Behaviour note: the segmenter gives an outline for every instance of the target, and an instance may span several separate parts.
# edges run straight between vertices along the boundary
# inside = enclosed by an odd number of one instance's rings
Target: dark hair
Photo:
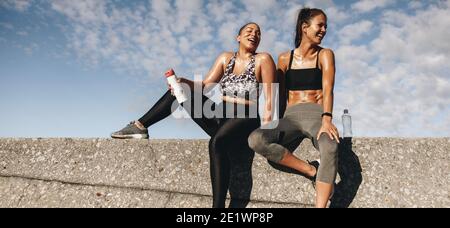
[[[315,8],[304,8],[300,10],[297,21],[296,29],[295,46],[296,48],[300,46],[302,39],[302,30],[301,30],[303,23],[310,24],[310,20],[316,16],[321,14],[325,16],[326,19],[327,17],[323,10]]]
[[[240,28],[238,35],[240,35],[245,28],[249,25],[253,24],[256,25],[260,30],[260,26],[256,23],[254,22],[250,22],[246,24]]]

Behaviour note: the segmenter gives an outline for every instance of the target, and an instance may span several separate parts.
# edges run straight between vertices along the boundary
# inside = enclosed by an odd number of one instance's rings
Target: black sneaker
[[[136,126],[134,121],[133,121],[124,128],[122,130],[115,132],[111,134],[111,137],[117,139],[147,139],[149,138],[148,131],[147,129],[142,130]]]
[[[312,183],[314,190],[316,186],[316,180],[319,167],[320,164],[319,161],[315,160],[316,161],[308,161],[308,164],[312,166],[316,169],[316,174],[312,177],[308,177],[308,178]]]

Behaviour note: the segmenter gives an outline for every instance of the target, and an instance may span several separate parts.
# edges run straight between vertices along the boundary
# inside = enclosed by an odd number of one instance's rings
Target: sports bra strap
[[[288,70],[290,70],[293,62],[294,53],[294,49],[293,51],[292,49],[289,63]]]
[[[227,75],[230,73],[230,69],[231,71],[234,67],[236,56],[237,58],[237,53],[234,53],[232,57],[230,59],[228,63],[225,71],[225,75]]]
[[[322,49],[323,48],[320,48],[317,54],[316,67],[318,70],[319,68],[319,55]]]
[[[293,51],[292,49],[289,63],[288,69],[289,71],[292,67],[293,60],[294,54],[294,49]],[[316,64],[316,68],[319,68],[319,55],[322,49],[323,48],[320,48],[317,54]]]

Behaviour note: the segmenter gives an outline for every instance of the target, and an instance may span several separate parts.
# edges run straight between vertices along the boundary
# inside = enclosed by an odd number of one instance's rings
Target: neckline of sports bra
[[[228,77],[232,78],[237,77],[241,77],[247,74],[244,73],[247,73],[250,68],[254,60],[255,62],[255,57],[254,55],[252,56],[250,61],[244,69],[240,74],[236,74],[234,73],[235,63],[237,57],[237,53],[235,53],[230,61],[229,65],[230,65],[232,60],[233,62],[231,68],[228,72]],[[251,75],[253,75],[253,72],[250,72]],[[233,77],[230,77],[231,76]]]
[[[307,68],[293,69],[292,68],[287,71],[294,70],[313,70],[317,69],[318,70],[322,70],[319,68]]]

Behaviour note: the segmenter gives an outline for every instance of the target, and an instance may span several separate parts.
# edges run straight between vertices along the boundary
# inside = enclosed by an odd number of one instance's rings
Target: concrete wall
[[[211,197],[209,171],[208,144],[206,140],[153,140],[127,141],[100,139],[0,139],[0,207],[210,207]],[[450,138],[433,139],[355,138],[341,143],[340,150],[339,175],[335,194],[331,202],[331,207],[450,207]],[[230,192],[237,200],[230,203],[237,207],[311,207],[314,202],[314,190],[308,180],[297,174],[275,169],[259,155],[245,154],[233,160],[233,174]],[[295,153],[302,158],[311,160],[319,158],[318,153],[306,139]]]

